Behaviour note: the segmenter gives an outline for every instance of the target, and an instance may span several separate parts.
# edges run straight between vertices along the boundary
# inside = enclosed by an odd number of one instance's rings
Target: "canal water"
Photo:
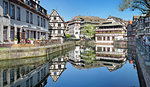
[[[34,58],[22,59],[16,60],[0,61],[0,87],[35,87],[33,86],[40,87],[140,87],[140,83],[138,77],[136,65],[135,60],[135,52],[134,47],[129,47],[131,46],[117,48],[112,45],[103,46],[105,45],[88,46],[82,45],[83,46],[78,46],[71,48],[42,57]]]

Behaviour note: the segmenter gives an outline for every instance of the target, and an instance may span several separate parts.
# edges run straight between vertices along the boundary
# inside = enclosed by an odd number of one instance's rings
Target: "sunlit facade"
[[[13,44],[16,37],[18,39],[18,43],[22,42],[32,38],[35,40],[48,40],[48,21],[47,10],[46,10],[41,6],[39,5],[39,1],[37,0],[1,0],[0,3],[0,43],[3,44]]]
[[[100,25],[96,27],[95,39],[96,43],[103,44],[105,45],[106,44],[110,45],[113,44],[114,40],[124,40],[124,36],[125,38],[127,36],[125,24],[123,24],[120,22],[118,22],[112,19],[106,19],[108,20],[104,22]]]

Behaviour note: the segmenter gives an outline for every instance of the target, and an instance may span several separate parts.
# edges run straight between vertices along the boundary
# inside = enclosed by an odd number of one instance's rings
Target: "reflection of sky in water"
[[[69,63],[67,63],[66,67],[67,69],[62,73],[60,77],[57,81],[58,82],[53,82],[52,78],[50,77],[48,77],[48,79],[46,87],[139,87],[138,76],[137,77],[137,72],[134,68],[132,64],[127,63],[121,68],[115,71],[111,72],[105,67],[96,68],[88,69],[83,69],[81,70],[77,69],[74,67]]]
[[[138,77],[137,75],[137,71],[134,69],[133,64],[126,63],[126,60],[123,60],[119,62],[113,60],[115,59],[111,57],[111,61],[105,58],[110,58],[108,57],[102,57],[105,59],[102,59],[100,55],[100,59],[96,59],[96,61],[93,60],[92,57],[97,57],[96,54],[98,51],[95,52],[95,49],[93,48],[84,47],[76,46],[76,49],[71,51],[62,51],[49,55],[49,57],[46,56],[37,58],[33,58],[16,60],[1,61],[0,66],[0,71],[4,78],[3,77],[4,82],[3,85],[8,84],[7,82],[7,78],[11,77],[12,82],[14,78],[18,78],[14,83],[10,83],[12,87],[17,87],[15,86],[19,85],[23,87],[30,84],[30,87],[32,82],[36,84],[32,84],[34,86],[45,77],[46,79],[42,80],[42,84],[46,82],[43,81],[47,81],[46,87],[139,87]],[[109,54],[112,52],[104,52]],[[134,64],[134,60],[130,62]],[[0,75],[0,79],[2,79],[2,75]],[[70,61],[68,62],[66,64],[66,61]],[[107,67],[111,69],[108,70]],[[12,69],[10,70],[10,72],[8,68]],[[17,74],[15,76],[14,72],[15,73]],[[22,80],[19,80],[20,77]],[[1,87],[1,83],[0,82],[0,87]],[[126,57],[122,57],[124,58],[126,59]],[[46,78],[48,75],[48,79]],[[117,59],[119,58],[120,60],[119,56]],[[129,59],[132,60],[132,59],[133,58]],[[21,76],[23,76],[23,80],[22,77]],[[84,60],[83,58],[84,55]]]

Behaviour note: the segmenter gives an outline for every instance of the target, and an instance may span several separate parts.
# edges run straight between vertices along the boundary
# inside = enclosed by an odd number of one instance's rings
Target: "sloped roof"
[[[57,11],[58,10],[53,9],[52,13],[49,15],[49,18],[53,16],[59,16],[62,20],[63,22],[64,20],[65,19],[61,17]]]
[[[134,20],[135,18],[138,19],[141,17],[138,15],[134,15],[133,18]]]
[[[128,21],[126,21],[118,17],[110,16],[106,19],[112,19],[116,21],[116,22],[125,23],[123,24],[128,25]]]
[[[100,17],[90,16],[85,16],[77,15],[79,16],[75,16],[72,20],[73,21],[83,21],[93,23],[99,23],[107,19],[98,18]]]
[[[112,20],[108,19],[102,23],[98,25],[99,27],[108,26],[122,26],[122,24],[121,23],[116,21],[117,20]]]

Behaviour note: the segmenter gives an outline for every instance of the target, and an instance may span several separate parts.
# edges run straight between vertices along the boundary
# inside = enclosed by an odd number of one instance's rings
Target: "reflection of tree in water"
[[[83,45],[83,53],[82,51],[81,54],[81,58],[84,60],[85,64],[93,63],[96,58],[95,52],[94,48],[90,47],[86,47],[85,49]]]
[[[100,52],[96,50],[95,51],[95,47],[93,47],[86,45],[82,45],[80,46],[81,60],[83,60],[78,62],[78,63],[72,61],[71,64],[75,67],[81,70],[81,69],[85,68],[84,69],[96,68],[101,67],[107,67],[107,69],[111,72],[116,70],[122,67],[126,62],[126,57],[119,53],[120,54],[113,55],[115,54],[109,55],[112,53],[110,52]],[[126,52],[122,50],[121,52]],[[106,53],[105,55],[102,53]],[[100,54],[97,54],[98,53]]]

